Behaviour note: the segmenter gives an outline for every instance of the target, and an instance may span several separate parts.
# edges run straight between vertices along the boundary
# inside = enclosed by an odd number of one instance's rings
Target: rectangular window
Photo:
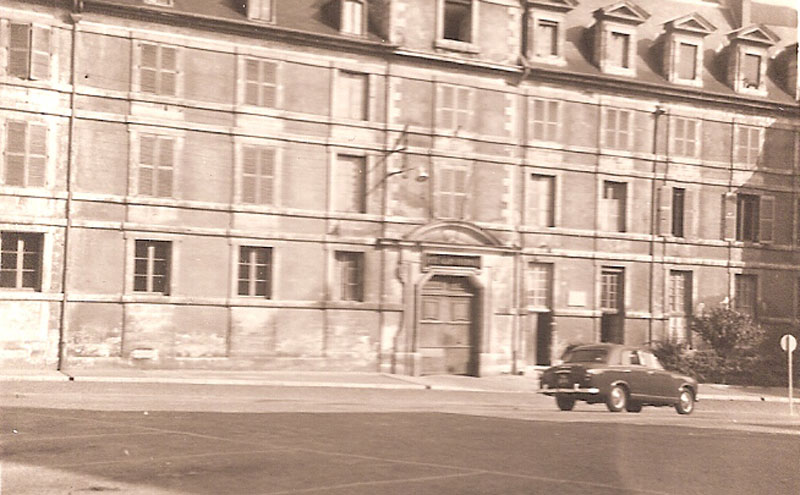
[[[756,316],[757,288],[757,275],[735,274],[735,281],[734,309],[742,313],[755,317]]]
[[[169,295],[169,289],[171,254],[171,241],[135,240],[134,292],[155,293]]]
[[[610,268],[602,269],[601,276],[601,294],[600,301],[601,309],[606,312],[618,312],[622,307],[621,297],[623,293],[622,288],[623,276],[624,272],[620,269]]]
[[[138,168],[138,194],[147,196],[160,197],[173,197],[174,153],[174,138],[149,134],[141,134],[140,139],[140,150]]]
[[[758,242],[759,237],[759,212],[760,200],[758,196],[747,194],[737,194],[737,209],[736,213],[737,217],[736,241]]]
[[[672,235],[676,237],[684,237],[685,202],[686,194],[686,190],[682,188],[672,188]]]
[[[559,56],[558,45],[558,30],[559,26],[557,22],[550,20],[539,19],[537,23],[536,42],[535,40],[536,47],[535,56],[546,58]]]
[[[140,55],[140,91],[147,93],[170,96],[175,96],[177,92],[177,78],[178,74],[177,57],[177,48],[149,43],[142,43]]]
[[[446,85],[441,85],[439,92],[440,100],[437,105],[439,113],[438,126],[442,128],[456,130],[469,128],[471,113],[471,88]]]
[[[245,82],[244,101],[246,104],[263,107],[274,108],[277,106],[277,62],[272,61],[249,58],[245,60]]]
[[[269,22],[273,20],[273,0],[246,0],[247,10],[247,15],[249,19],[254,19]]]
[[[758,163],[760,152],[760,128],[748,126],[738,126],[737,131],[738,135],[736,145],[736,161],[740,163],[754,165]]]
[[[630,148],[631,126],[630,122],[632,115],[631,111],[612,108],[605,108],[604,131],[604,142],[606,147],[616,149],[624,150]]]
[[[4,159],[5,164],[3,178],[4,185],[26,187],[45,187],[47,152],[47,129],[45,125],[29,123],[22,121],[8,121],[6,125],[6,135]]]
[[[625,33],[611,32],[610,36],[609,51],[609,58],[612,65],[622,68],[629,68],[630,66],[629,59],[630,35]]]
[[[241,246],[238,267],[238,295],[243,296],[254,296],[267,298],[271,298],[272,260],[272,248],[266,247],[253,247]]]
[[[691,313],[691,298],[692,290],[691,286],[692,272],[671,270],[669,281],[669,300],[668,304],[669,312],[673,315],[679,315],[684,316]]]
[[[468,184],[468,173],[466,167],[443,166],[439,168],[437,176],[435,178],[437,205],[437,213],[440,218],[464,218],[465,214],[466,203]]]
[[[274,205],[275,162],[276,152],[273,148],[260,146],[244,145],[242,149],[241,202],[252,204]]]
[[[350,72],[346,71],[339,71],[337,81],[335,109],[336,109],[335,116],[355,120],[368,120],[368,75],[363,73]]]
[[[559,102],[554,100],[539,99],[532,99],[531,135],[534,139],[548,141],[559,141],[559,136],[560,121],[559,114]]]
[[[530,263],[528,267],[527,275],[527,304],[529,308],[538,309],[550,309],[552,305],[552,283],[553,265],[544,263]]]
[[[696,67],[697,63],[698,46],[693,44],[683,43],[679,43],[678,66],[677,74],[679,79],[688,80],[695,80],[697,73]]]
[[[27,24],[9,23],[8,75],[24,79],[45,80],[50,79],[50,41],[51,33],[49,28],[34,26]]]
[[[742,70],[743,85],[747,88],[759,88],[761,76],[761,56],[749,53],[744,55]]]
[[[338,269],[340,294],[339,299],[345,301],[352,301],[363,302],[363,296],[364,292],[363,287],[364,253],[358,252],[354,252],[336,251],[335,256]]]
[[[366,213],[366,181],[367,171],[366,156],[338,155],[336,159],[334,181],[334,211],[354,213]]]
[[[364,0],[342,0],[341,32],[347,34],[359,36],[364,34]]]
[[[23,233],[2,231],[0,235],[0,287],[14,289],[32,289],[36,291],[41,291],[43,235],[36,233]]]
[[[531,174],[531,178],[528,199],[527,223],[532,226],[539,227],[551,227],[555,226],[554,211],[555,197],[554,199],[555,183],[555,177],[551,176],[536,174]]]
[[[443,34],[443,38],[447,40],[466,42],[471,42],[472,20],[472,0],[444,0]]]
[[[603,218],[605,223],[604,230],[615,232],[626,232],[626,204],[627,184],[609,181],[604,181],[603,187],[602,206]]]
[[[694,119],[675,117],[674,122],[673,149],[676,156],[691,157],[697,157],[699,149],[699,128],[698,121]]]

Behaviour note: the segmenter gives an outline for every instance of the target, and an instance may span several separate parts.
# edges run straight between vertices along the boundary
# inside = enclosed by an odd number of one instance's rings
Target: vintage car
[[[590,344],[573,347],[563,357],[563,363],[549,368],[541,376],[540,393],[555,397],[558,407],[564,411],[572,410],[577,400],[593,403],[604,402],[610,411],[617,412],[624,410],[639,413],[644,405],[673,406],[679,414],[691,414],[697,401],[698,383],[693,378],[666,371],[651,350],[614,344]]]

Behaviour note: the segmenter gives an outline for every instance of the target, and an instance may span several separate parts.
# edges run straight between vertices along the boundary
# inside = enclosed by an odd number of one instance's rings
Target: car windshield
[[[608,354],[606,349],[576,349],[569,352],[569,353],[565,358],[565,362],[572,363],[597,362],[606,362],[607,354]]]

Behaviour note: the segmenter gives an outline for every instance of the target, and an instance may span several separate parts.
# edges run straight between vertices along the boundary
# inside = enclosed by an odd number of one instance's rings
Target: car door
[[[652,352],[640,350],[638,352],[640,362],[642,363],[645,376],[643,381],[645,392],[651,399],[659,402],[668,403],[674,400],[677,396],[677,391],[672,376],[665,370]]]
[[[631,398],[639,400],[649,398],[648,381],[647,371],[641,362],[638,351],[630,349],[623,349],[621,352],[621,361],[624,374],[622,378],[629,384]]]

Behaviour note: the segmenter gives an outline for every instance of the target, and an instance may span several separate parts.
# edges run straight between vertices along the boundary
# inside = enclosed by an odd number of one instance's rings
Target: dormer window
[[[766,96],[766,61],[768,57],[768,49],[776,44],[780,40],[775,34],[763,26],[756,25],[744,28],[731,34],[731,48],[728,75],[729,82],[736,92],[760,96]]]
[[[636,74],[636,33],[637,27],[649,18],[649,14],[631,2],[625,0],[597,10],[594,14],[597,20],[595,27],[594,48],[595,62],[602,72],[610,74],[631,76]]]
[[[340,31],[344,34],[356,36],[363,36],[365,33],[366,15],[366,9],[365,0],[341,0],[341,8]]]
[[[144,0],[145,4],[158,6],[165,7],[173,7],[173,0]]]
[[[562,65],[566,63],[564,57],[565,31],[564,15],[578,4],[575,0],[528,0],[527,21],[527,43],[526,56],[530,61]]]
[[[274,0],[247,0],[246,3],[247,16],[249,20],[272,22],[274,21]]]
[[[671,21],[666,24],[666,30],[664,58],[664,75],[670,82],[700,87],[703,83],[703,40],[705,36],[714,32],[717,28],[698,14],[691,14]]]
[[[475,43],[478,24],[478,8],[479,0],[436,0],[437,10],[437,36],[435,44],[435,48],[473,53],[478,53]]]

